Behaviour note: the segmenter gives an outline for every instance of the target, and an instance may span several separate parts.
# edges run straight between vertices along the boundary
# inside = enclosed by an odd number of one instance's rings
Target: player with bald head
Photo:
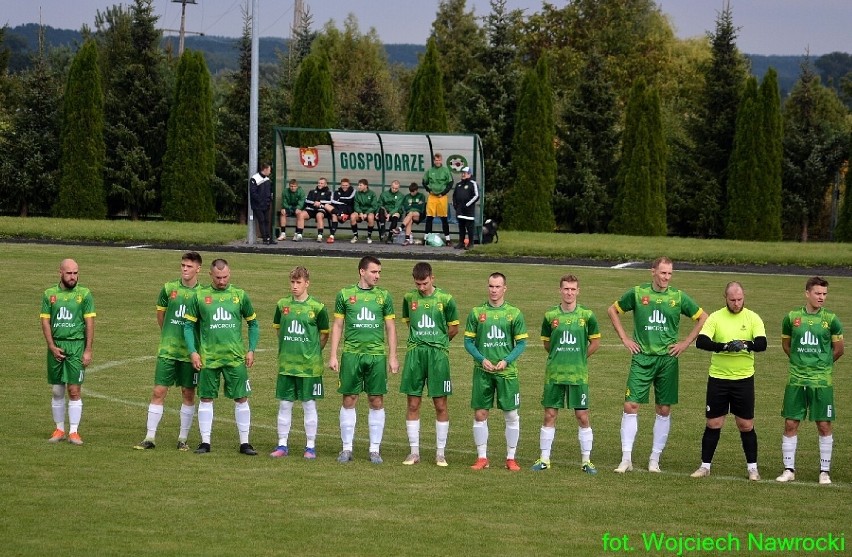
[[[91,364],[94,333],[95,304],[90,290],[78,284],[79,266],[73,259],[64,259],[59,265],[59,282],[45,291],[42,298],[40,317],[43,334],[47,344],[47,380],[52,387],[52,409],[55,429],[48,442],[57,443],[66,439],[65,420],[65,395],[67,391],[69,427],[67,439],[74,445],[83,445],[78,429],[82,415],[81,386],[84,380],[85,368]]]
[[[758,451],[757,437],[754,427],[755,392],[754,375],[754,353],[766,351],[767,342],[764,324],[757,314],[745,307],[744,289],[739,282],[729,282],[725,290],[726,306],[710,314],[697,338],[696,347],[713,353],[710,364],[706,395],[706,425],[702,440],[702,465],[690,476],[701,479],[710,475],[711,464],[727,414],[734,414],[746,460],[748,479],[754,481],[760,480],[757,463]]]

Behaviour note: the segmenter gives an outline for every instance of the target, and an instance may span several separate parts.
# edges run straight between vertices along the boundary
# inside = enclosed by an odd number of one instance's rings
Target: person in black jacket
[[[454,248],[459,249],[469,249],[474,241],[475,215],[475,208],[480,196],[478,189],[478,184],[472,178],[470,167],[464,167],[462,170],[462,179],[456,185],[453,194],[453,206],[457,215],[459,230],[459,241]]]
[[[264,244],[276,244],[277,242],[271,237],[270,214],[270,209],[272,197],[272,183],[269,177],[271,173],[271,164],[265,163],[261,165],[260,171],[251,177],[249,190],[251,207],[259,230],[259,234],[262,238]]]

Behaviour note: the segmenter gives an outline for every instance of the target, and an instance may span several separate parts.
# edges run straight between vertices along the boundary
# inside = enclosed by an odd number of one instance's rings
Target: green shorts
[[[251,390],[246,365],[242,365],[221,367],[222,368],[202,368],[199,374],[197,395],[198,393],[199,398],[212,399],[218,398],[220,382],[220,374],[224,379],[224,397],[234,400],[250,396]]]
[[[195,389],[198,382],[198,373],[193,366],[191,362],[187,362],[159,357],[158,356],[155,372],[155,385],[169,387],[176,385],[184,388]]]
[[[782,418],[801,421],[808,417],[810,421],[834,421],[835,417],[834,400],[834,391],[833,386],[821,387],[797,386],[786,385],[782,409]]]
[[[429,396],[433,398],[444,397],[452,394],[452,385],[450,377],[449,360],[447,352],[436,347],[418,346],[410,349],[406,355],[401,379],[400,392],[412,396],[422,396],[424,385],[428,387]]]
[[[385,355],[373,355],[357,354],[344,352],[341,358],[340,365],[338,393],[345,395],[355,395],[365,392],[369,395],[383,395],[387,393],[387,359]]]
[[[505,411],[516,410],[520,405],[519,379],[515,378],[507,378],[494,373],[487,372],[476,366],[473,373],[471,400],[471,408],[475,410],[489,409],[494,406],[495,394],[498,408]]]
[[[626,386],[625,402],[648,403],[651,384],[654,385],[655,403],[659,405],[673,405],[678,403],[678,385],[679,375],[678,358],[668,355],[656,356],[641,354],[635,354],[632,358]]]
[[[279,374],[277,379],[276,388],[276,398],[280,400],[293,401],[304,401],[316,400],[324,398],[323,383],[323,377],[305,377]]]
[[[61,361],[56,360],[50,350],[47,350],[47,377],[48,383],[52,385],[63,384],[82,384],[84,381],[85,370],[82,362],[82,357],[85,347],[85,340],[74,340],[68,341],[58,340],[54,342],[58,348],[62,349],[66,357]]]
[[[557,409],[566,408],[578,410],[587,410],[589,407],[589,384],[579,385],[545,383],[541,403],[543,407]]]

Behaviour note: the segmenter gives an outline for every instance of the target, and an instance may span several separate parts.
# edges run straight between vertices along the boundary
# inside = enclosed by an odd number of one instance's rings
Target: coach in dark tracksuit
[[[263,164],[259,172],[251,177],[250,184],[250,199],[251,207],[259,229],[264,244],[276,244],[277,242],[271,238],[270,213],[270,209],[272,197],[272,192],[271,187],[272,183],[269,177],[271,173],[271,165],[267,164]]]
[[[462,169],[462,178],[456,185],[453,194],[453,206],[457,215],[459,230],[459,243],[454,247],[457,249],[469,249],[474,241],[475,215],[475,210],[476,204],[480,197],[476,181],[472,179],[469,166]]]

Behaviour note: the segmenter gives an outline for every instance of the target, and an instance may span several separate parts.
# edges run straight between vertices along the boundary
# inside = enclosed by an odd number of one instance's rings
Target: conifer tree
[[[760,190],[762,201],[762,208],[757,212],[758,232],[756,239],[767,241],[780,241],[782,237],[781,221],[782,217],[782,173],[783,151],[783,125],[777,72],[773,68],[769,68],[761,83],[759,94],[761,117],[761,159],[760,168],[763,173]]]
[[[711,63],[706,73],[702,107],[691,129],[696,149],[695,154],[699,167],[692,185],[694,205],[683,210],[695,212],[711,210],[716,214],[706,215],[701,221],[701,229],[693,231],[703,236],[720,236],[724,231],[726,202],[729,197],[726,193],[728,165],[732,153],[740,95],[748,74],[746,61],[736,46],[737,29],[734,25],[730,3],[726,2],[716,21],[715,31],[711,36]],[[707,207],[708,199],[718,200],[718,207]]]
[[[665,171],[666,151],[662,127],[660,100],[657,91],[647,86],[644,78],[640,77],[633,86],[628,103],[622,145],[621,161],[616,179],[618,193],[615,202],[613,220],[610,224],[610,231],[619,234],[654,236],[666,235]]]
[[[447,116],[444,102],[443,75],[440,67],[438,50],[434,40],[430,38],[427,44],[427,49],[418,66],[411,89],[406,127],[409,132],[444,133],[448,131]]]
[[[105,148],[103,132],[104,126],[104,103],[96,42],[87,39],[76,55],[70,69],[64,97],[61,162],[61,176],[58,201],[54,207],[56,216],[71,218],[104,219],[107,213],[103,174],[104,170]]]
[[[554,231],[555,221],[551,202],[556,182],[556,163],[554,145],[555,136],[552,93],[547,60],[542,56],[534,69],[527,70],[522,83],[519,98],[513,149],[514,156],[512,162],[516,178],[506,195],[504,221],[507,229],[548,232]]]
[[[168,220],[192,222],[211,222],[217,219],[211,188],[215,167],[215,145],[212,112],[212,92],[209,73],[202,54],[187,49],[181,57],[178,65],[173,103],[168,126],[167,143],[163,166],[163,217]]]
[[[761,108],[756,79],[751,76],[747,81],[741,100],[737,115],[737,125],[732,154],[728,170],[726,226],[726,237],[730,239],[752,240],[759,237],[757,213],[763,209],[763,202],[760,183],[766,176],[761,164],[763,160],[761,154],[763,141]]]
[[[328,59],[324,51],[313,52],[302,61],[294,88],[291,126],[295,127],[324,129],[335,127],[333,90]],[[290,134],[286,139],[288,145],[307,147],[329,143],[328,133],[304,132]]]

